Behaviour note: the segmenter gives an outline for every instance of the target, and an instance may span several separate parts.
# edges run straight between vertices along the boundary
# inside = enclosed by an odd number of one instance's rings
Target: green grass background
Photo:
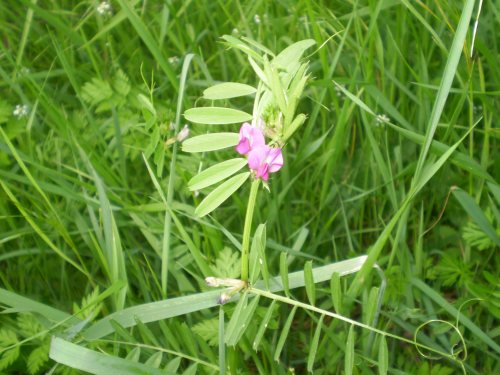
[[[434,318],[456,323],[463,339],[442,322],[424,326],[426,344],[445,351],[458,350],[469,374],[500,373],[498,340],[500,201],[498,136],[499,88],[498,3],[494,1],[411,1],[407,0],[311,1],[112,1],[112,14],[98,15],[95,1],[5,1],[0,2],[0,282],[3,289],[84,318],[98,319],[122,308],[207,290],[202,281],[207,272],[238,276],[237,245],[240,240],[249,187],[244,187],[210,217],[197,220],[192,213],[205,194],[189,193],[186,182],[201,169],[235,155],[232,151],[202,155],[185,154],[164,143],[176,135],[170,126],[179,110],[211,104],[200,99],[203,89],[220,80],[256,84],[256,77],[242,52],[227,49],[219,37],[226,34],[251,37],[276,52],[296,41],[312,37],[318,45],[307,52],[312,78],[299,107],[309,118],[285,147],[285,167],[271,178],[271,193],[261,193],[254,223],[267,223],[266,261],[272,276],[280,273],[280,253],[286,252],[289,271],[302,270],[307,260],[318,266],[373,252],[388,281],[378,329],[410,339],[418,326]],[[83,346],[180,372],[214,373],[218,371],[217,324],[218,311],[211,309],[128,330],[118,325],[106,341],[79,342]],[[319,316],[298,309],[279,362],[272,359],[279,334],[292,308],[278,303],[258,353],[251,348],[254,332],[247,332],[235,348],[227,348],[226,363],[230,373],[304,373]],[[62,329],[36,314],[23,314],[14,297],[3,293],[0,302],[0,367],[8,372],[70,371],[46,359],[50,335]],[[461,371],[456,362],[424,357],[411,345],[387,338],[390,374],[453,374]],[[314,374],[343,374],[349,326],[325,317],[314,364]],[[378,281],[370,276],[363,279],[343,278],[342,289],[356,298],[342,314],[364,322]],[[366,331],[356,329],[354,373],[375,375],[379,337],[374,343]],[[144,153],[163,192],[171,191],[174,222],[165,226],[165,207],[145,164]],[[317,305],[332,311],[329,283],[317,284]],[[427,169],[458,141],[462,140],[440,170]],[[401,210],[413,188],[424,176],[433,177]],[[182,88],[181,69],[185,55],[195,54]],[[124,279],[129,289],[113,288],[105,300],[97,301],[97,295]],[[161,262],[168,262],[167,294],[161,291]],[[17,104],[27,104],[30,113],[20,119],[12,114]],[[230,105],[251,112],[252,100],[236,99]],[[270,304],[261,300],[254,321],[262,321]],[[201,134],[214,128],[192,125],[191,134]],[[193,247],[205,257],[203,267],[194,260]],[[296,300],[307,300],[305,289],[292,293]],[[389,116],[390,124],[377,122],[377,113]],[[465,33],[464,44],[453,44],[460,32]],[[458,310],[477,330],[457,318]],[[235,306],[228,304],[223,310],[230,317]],[[175,173],[175,184],[168,190],[169,177]],[[458,22],[469,11],[472,21]],[[166,245],[170,250],[166,260],[163,250]],[[182,108],[176,104],[182,92]]]

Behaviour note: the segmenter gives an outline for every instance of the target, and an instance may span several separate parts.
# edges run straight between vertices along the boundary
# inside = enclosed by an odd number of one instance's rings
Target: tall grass
[[[498,277],[500,240],[499,135],[495,120],[499,111],[498,10],[494,1],[449,1],[421,2],[384,0],[326,1],[111,1],[112,11],[100,15],[98,1],[4,1],[0,2],[0,216],[0,370],[9,373],[75,372],[108,373],[112,367],[123,373],[294,373],[339,374],[344,373],[441,374],[492,374],[500,372]],[[182,152],[176,137],[187,121],[180,115],[189,108],[212,105],[201,97],[203,90],[217,82],[230,81],[257,85],[257,79],[245,54],[222,43],[222,35],[251,38],[276,53],[298,40],[314,39],[317,46],[308,50],[311,78],[298,109],[309,117],[284,149],[285,167],[270,179],[270,192],[259,192],[249,264],[259,264],[260,281],[241,294],[238,304],[216,305],[220,292],[206,288],[204,277],[237,277],[249,186],[245,186],[209,216],[198,218],[194,211],[207,193],[188,190],[188,181],[201,170],[235,155],[233,151],[196,154]],[[231,99],[230,106],[252,113],[252,99]],[[212,131],[209,126],[190,124],[190,137]],[[372,266],[381,268],[384,285]],[[224,128],[237,132],[238,124]]]

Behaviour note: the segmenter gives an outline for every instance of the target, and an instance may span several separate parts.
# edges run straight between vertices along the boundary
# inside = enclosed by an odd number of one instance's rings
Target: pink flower
[[[254,148],[265,145],[265,141],[264,136],[261,129],[252,126],[248,123],[244,123],[241,127],[239,133],[240,137],[238,145],[236,147],[236,151],[242,155],[246,155],[250,153]]]
[[[281,148],[272,148],[264,144],[260,146],[254,148],[249,152],[248,157],[248,164],[250,168],[256,172],[256,177],[261,178],[265,181],[268,181],[269,173],[274,173],[281,169],[284,163]]]

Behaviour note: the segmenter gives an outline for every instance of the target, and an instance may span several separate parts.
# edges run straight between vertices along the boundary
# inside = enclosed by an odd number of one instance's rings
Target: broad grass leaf
[[[199,217],[205,216],[210,213],[218,207],[234,193],[237,189],[243,185],[250,175],[250,172],[245,172],[237,175],[231,178],[223,183],[211,192],[200,204],[195,210],[195,214]]]
[[[172,374],[144,364],[138,363],[125,359],[88,349],[84,347],[70,342],[58,337],[52,339],[49,357],[56,362],[66,365],[75,369],[88,372],[92,374],[105,374],[118,373],[122,375],[135,375],[144,374],[159,375]]]
[[[206,169],[195,176],[188,182],[188,188],[192,191],[199,190],[217,183],[231,176],[242,168],[247,164],[247,160],[244,158],[235,158],[217,164],[211,167]]]
[[[245,84],[233,82],[225,82],[210,87],[204,90],[203,94],[203,98],[211,100],[226,99],[250,95],[256,93],[257,89],[251,86]]]
[[[238,145],[239,137],[239,133],[211,133],[209,134],[205,134],[193,137],[186,140],[182,143],[182,149],[184,152],[188,152],[192,153],[214,151]]]
[[[184,112],[184,117],[189,121],[194,123],[214,125],[229,124],[234,124],[252,120],[252,115],[242,111],[234,109],[222,107],[200,107],[196,108],[192,108]]]

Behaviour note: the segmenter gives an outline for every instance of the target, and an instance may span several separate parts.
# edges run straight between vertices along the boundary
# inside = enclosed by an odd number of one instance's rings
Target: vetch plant
[[[234,147],[235,151],[247,159],[237,158],[224,161],[201,172],[189,181],[189,190],[196,191],[215,184],[227,179],[205,197],[195,211],[199,217],[205,216],[213,211],[250,179],[251,185],[244,225],[241,255],[241,278],[246,284],[249,280],[249,248],[253,214],[260,185],[269,190],[270,174],[278,172],[284,165],[282,150],[287,141],[304,122],[306,118],[305,114],[296,114],[297,106],[309,77],[307,62],[302,62],[302,57],[305,51],[315,44],[315,40],[304,40],[293,44],[276,55],[266,48],[246,38],[242,40],[227,35],[223,37],[228,46],[244,52],[259,81],[256,87],[234,82],[221,83],[208,88],[204,91],[203,98],[212,101],[229,99],[244,96],[255,95],[252,115],[237,109],[213,106],[193,108],[186,111],[184,115],[187,120],[197,124],[220,125],[235,124],[243,122],[238,133],[212,133],[196,136],[183,142],[183,150],[187,152],[205,152]],[[245,165],[249,166],[249,171],[238,173]],[[260,53],[250,46],[257,46]]]

